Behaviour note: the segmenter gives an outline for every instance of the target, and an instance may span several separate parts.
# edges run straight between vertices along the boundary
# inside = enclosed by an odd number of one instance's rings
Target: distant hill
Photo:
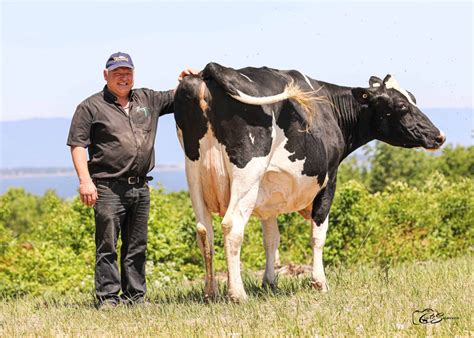
[[[0,168],[38,167],[72,167],[69,149],[66,145],[67,136],[69,131],[70,119],[64,118],[55,118],[53,119],[33,119],[17,121],[0,122]],[[434,123],[446,133],[448,143],[454,144],[473,145],[474,116],[473,109],[447,109],[424,109],[423,111],[432,119]],[[184,165],[184,156],[176,135],[174,118],[171,114],[160,118],[156,143],[157,165],[167,165],[171,164]]]
[[[66,144],[71,119],[64,118],[51,118],[49,119],[31,119],[19,121],[12,121],[0,122],[0,168],[39,167],[72,167],[72,163],[69,148]],[[158,132],[155,145],[156,153],[156,163],[164,165],[175,164],[180,165],[184,165],[184,156],[180,145],[177,138],[174,117],[171,115],[164,115],[159,121]]]

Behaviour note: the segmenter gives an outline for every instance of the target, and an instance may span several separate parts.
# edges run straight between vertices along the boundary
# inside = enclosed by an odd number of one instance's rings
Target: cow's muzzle
[[[440,134],[434,138],[434,140],[433,145],[430,145],[430,147],[426,147],[427,150],[433,150],[433,151],[438,149],[444,144],[446,140],[446,135],[443,133],[445,132],[440,131]]]

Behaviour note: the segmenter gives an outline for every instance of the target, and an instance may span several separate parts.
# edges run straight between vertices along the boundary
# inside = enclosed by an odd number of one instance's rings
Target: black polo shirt
[[[145,88],[132,90],[130,94],[129,115],[119,104],[116,97],[105,86],[103,90],[86,99],[78,105],[71,123],[67,145],[72,146],[80,146],[88,149],[89,156],[88,167],[92,178],[111,178],[137,176],[146,176],[155,166],[154,146],[159,116],[173,112],[174,91],[155,91]]]

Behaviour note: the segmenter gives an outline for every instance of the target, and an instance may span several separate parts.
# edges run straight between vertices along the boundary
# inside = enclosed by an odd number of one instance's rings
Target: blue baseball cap
[[[129,54],[120,52],[119,52],[112,54],[109,58],[106,63],[106,69],[109,71],[121,67],[125,67],[129,68],[134,69],[134,66],[131,58]]]

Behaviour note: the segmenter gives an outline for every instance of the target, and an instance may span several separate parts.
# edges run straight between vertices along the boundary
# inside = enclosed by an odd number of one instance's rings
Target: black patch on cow
[[[232,98],[212,79],[207,79],[206,83],[210,93],[211,99],[210,108],[207,114],[214,134],[219,143],[223,144],[231,162],[239,168],[244,168],[253,158],[266,156],[270,153],[272,142],[271,130],[272,124],[272,116],[266,113],[261,106],[256,106],[244,104]],[[254,142],[252,142],[250,135],[254,138]]]
[[[219,64],[210,62],[201,73],[204,80],[213,80],[228,93],[233,95],[237,95],[237,90],[251,96],[261,97],[274,95],[282,92],[291,79],[284,73],[275,69],[264,67],[258,68],[248,67],[237,70],[219,65]],[[242,74],[248,77],[246,79]]]
[[[302,119],[303,112],[297,112],[298,109],[301,109],[298,104],[287,100],[283,105],[280,112],[277,124],[283,131],[288,140],[284,148],[293,154],[288,158],[293,162],[300,160],[304,160],[303,172],[301,174],[308,176],[317,176],[319,185],[323,184],[327,171],[327,162],[326,153],[321,138],[319,129],[317,125],[308,131],[306,121]]]
[[[329,180],[326,187],[322,190],[318,194],[313,201],[313,206],[311,216],[314,221],[318,227],[321,226],[329,214],[336,188],[336,173],[329,173]]]
[[[186,76],[176,90],[174,106],[175,114],[174,114],[177,125],[182,131],[183,135],[184,150],[187,157],[194,161],[199,159],[199,140],[206,134],[208,126],[208,121],[200,107],[199,100],[199,94],[200,86],[203,82],[201,78],[197,76]]]

